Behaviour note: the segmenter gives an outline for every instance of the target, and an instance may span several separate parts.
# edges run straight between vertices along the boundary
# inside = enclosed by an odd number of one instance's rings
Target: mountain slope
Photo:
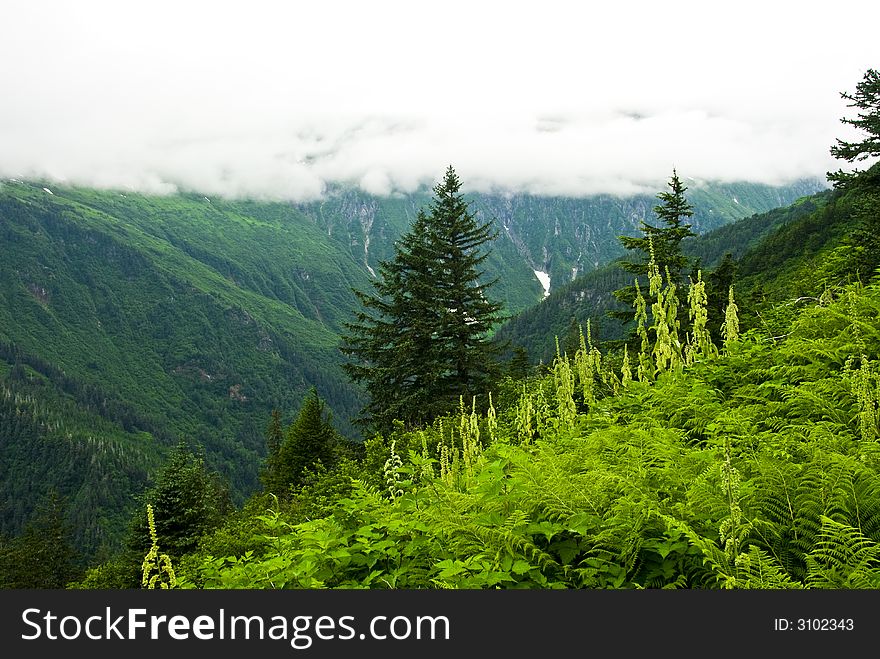
[[[582,198],[537,196],[525,194],[484,193],[467,195],[479,219],[495,221],[499,236],[488,268],[501,278],[495,293],[512,315],[541,300],[543,291],[537,272],[549,274],[551,291],[621,255],[623,251],[617,237],[635,231],[642,220],[651,221],[657,200],[651,193],[623,198],[610,195],[596,195]],[[382,198],[353,190],[333,190],[325,201],[297,205],[297,209],[323,228],[330,237],[342,239],[352,258],[375,269],[379,260],[391,258],[394,240],[409,226],[419,209],[427,206],[430,200],[429,190],[406,196]],[[695,231],[703,233],[745,217],[789,204],[796,199],[825,188],[824,182],[809,179],[778,187],[749,183],[711,183],[690,179],[688,197],[695,209],[693,220]]]
[[[338,252],[312,238],[308,226],[296,227],[297,240],[284,241],[282,229],[275,227],[265,249],[256,251],[269,227],[226,211],[219,219],[207,203],[184,199],[119,198],[117,209],[109,195],[77,191],[48,193],[23,186],[0,198],[0,238],[5,256],[0,263],[0,342],[7,346],[4,385],[15,395],[31,396],[35,408],[52,407],[59,398],[74,406],[62,420],[76,431],[54,426],[5,436],[4,456],[31,456],[35,437],[68,443],[64,450],[100,455],[99,443],[124,440],[124,461],[140,467],[132,482],[143,483],[161,455],[180,437],[204,446],[210,464],[227,477],[240,495],[257,485],[257,471],[264,448],[264,429],[271,409],[294,410],[310,385],[316,385],[332,407],[342,430],[361,405],[358,392],[346,380],[338,364],[336,331],[353,303],[350,286],[367,286],[367,275]],[[10,496],[53,483],[72,498],[98,486],[84,474],[67,478],[66,461],[59,457],[42,465],[42,476],[11,467],[1,480],[13,510],[4,511],[3,530],[15,530],[34,501]],[[118,484],[126,499],[135,493],[123,481]],[[114,479],[117,469],[108,467],[106,477]],[[96,501],[91,513],[108,507]],[[311,237],[313,244],[306,251],[302,244]]]
[[[685,241],[682,246],[685,253],[700,264],[704,271],[713,269],[727,252],[739,261],[738,270],[743,280],[737,286],[741,295],[754,289],[757,280],[747,278],[758,274],[765,279],[776,277],[783,264],[823,247],[832,236],[840,237],[841,226],[848,226],[849,214],[839,209],[838,195],[828,190],[800,198],[790,205],[748,217]],[[498,341],[509,341],[512,345],[525,347],[532,360],[550,362],[555,354],[555,339],[565,340],[571,332],[590,320],[594,336],[602,340],[618,340],[624,336],[623,328],[618,321],[608,316],[608,312],[623,309],[613,296],[613,291],[632,284],[632,276],[611,262],[579,278],[554,292],[542,302],[524,311],[500,328],[497,334]]]
[[[289,418],[312,385],[327,402],[337,428],[357,438],[351,422],[362,405],[361,393],[343,376],[338,349],[340,333],[356,305],[351,288],[366,290],[379,260],[392,256],[394,242],[430,198],[427,191],[404,197],[380,198],[349,190],[337,190],[323,201],[308,204],[212,199],[196,194],[156,197],[117,191],[101,191],[36,182],[8,181],[0,185],[0,431],[4,458],[0,471],[0,533],[16,534],[51,487],[72,500],[79,544],[89,553],[118,539],[132,502],[179,437],[204,448],[208,464],[228,479],[239,501],[258,486],[258,469],[265,450],[264,430],[273,407]],[[618,233],[632,230],[650,211],[654,197],[562,199],[500,194],[471,196],[476,214],[497,220],[498,235],[486,274],[499,280],[493,292],[511,315],[542,299],[544,291],[536,271],[549,274],[551,291],[576,273],[596,267],[615,254]],[[754,207],[771,206],[817,184],[804,181],[784,188],[761,186],[695,186],[700,228],[725,223]]]

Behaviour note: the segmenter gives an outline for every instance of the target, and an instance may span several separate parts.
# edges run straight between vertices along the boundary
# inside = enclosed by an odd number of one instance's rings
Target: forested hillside
[[[333,407],[342,431],[354,433],[348,421],[356,412],[361,397],[338,368],[338,329],[354,301],[350,288],[366,285],[368,274],[323,240],[323,232],[304,221],[300,226],[273,224],[236,213],[230,205],[217,211],[205,199],[127,197],[83,190],[53,191],[20,185],[4,187],[0,210],[4,258],[0,266],[0,341],[3,347],[4,439],[2,528],[9,533],[19,529],[51,486],[77,503],[78,541],[86,551],[95,551],[105,540],[115,545],[132,504],[171,447],[181,438],[205,448],[210,465],[225,476],[239,499],[255,488],[260,460],[265,453],[263,433],[271,409],[292,409],[310,386],[318,386]]]
[[[144,569],[153,587],[215,588],[880,588],[880,452],[880,331],[880,290],[874,276],[875,237],[865,231],[876,209],[877,167],[852,184],[745,223],[737,264],[743,274],[728,290],[720,313],[714,311],[703,280],[678,293],[650,259],[635,340],[624,349],[595,342],[591,322],[581,325],[571,348],[557,347],[547,368],[497,381],[489,390],[430,422],[374,435],[359,449],[338,438],[315,393],[305,399],[296,420],[285,428],[276,417],[265,436],[271,454],[263,473],[264,490],[194,540],[186,531],[207,517],[179,525],[183,510],[168,495],[182,486],[176,473],[166,471],[153,498],[165,524],[153,543],[154,557],[165,543],[169,563],[143,561],[147,540],[88,573],[77,588],[135,587]],[[202,509],[218,496],[203,488]]]
[[[739,287],[746,295],[761,295],[757,289],[764,286],[764,282],[775,278],[783,264],[793,259],[800,260],[820,249],[834,248],[851,225],[848,200],[840,198],[840,194],[827,190],[798,199],[791,205],[754,215],[683,241],[683,252],[690,259],[689,274],[695,277],[698,270],[702,270],[704,279],[710,277],[728,254],[736,261],[736,277],[743,279]],[[555,353],[554,338],[570,343],[577,338],[577,327],[590,320],[597,339],[604,341],[620,341],[630,329],[610,314],[624,308],[612,294],[632,282],[632,276],[619,265],[621,260],[615,260],[551,293],[546,299],[517,315],[499,329],[497,335],[499,342],[524,348],[533,363],[551,361]],[[750,325],[754,322],[754,310],[743,320]],[[777,294],[772,301],[782,301]]]
[[[365,290],[428,195],[383,198],[335,188],[323,202],[297,204],[211,198],[195,193],[162,197],[119,191],[101,191],[43,182],[8,180],[0,184],[0,416],[5,457],[0,467],[0,534],[18,536],[53,491],[67,498],[76,544],[84,557],[118,548],[136,499],[150,484],[180,438],[204,450],[206,463],[225,479],[239,504],[259,487],[258,473],[266,452],[264,430],[271,411],[278,408],[288,422],[308,389],[314,385],[332,413],[335,427],[350,439],[361,434],[352,423],[365,398],[341,371],[340,334],[357,304],[353,290]],[[634,226],[647,210],[650,197],[555,199],[517,195],[471,195],[476,214],[499,232],[486,268],[505,313],[511,315],[541,299],[544,292],[534,270],[548,271],[552,288],[575,272],[595,266],[619,249],[614,232]],[[817,185],[805,180],[786,187],[705,184],[697,194],[700,226],[729,222],[752,210],[775,206]]]
[[[790,226],[813,227],[825,238],[805,241],[812,248],[762,272],[750,271],[750,288],[780,291],[798,285],[799,304],[763,302],[786,311],[775,318],[787,324],[782,336],[759,323],[747,330],[741,320],[756,314],[731,288],[722,317],[709,317],[705,289],[698,285],[687,297],[682,320],[691,319],[687,337],[672,323],[680,299],[655,268],[645,293],[646,319],[639,332],[649,340],[631,353],[601,349],[581,333],[575,351],[558,353],[545,373],[503,382],[477,401],[462,401],[459,411],[414,430],[399,429],[366,442],[364,456],[337,453],[330,469],[317,465],[281,488],[268,489],[190,551],[173,557],[176,573],[153,569],[159,582],[186,588],[828,588],[880,588],[880,405],[880,331],[880,289],[875,282],[850,282],[866,245],[858,239],[864,215],[850,212],[877,193],[869,177],[864,188],[839,191]],[[787,225],[770,234],[747,254],[777,249]],[[113,571],[93,571],[81,586],[107,586]],[[294,438],[304,425],[299,420],[287,436]],[[706,329],[720,324],[717,341]],[[829,276],[802,276],[817,269]]]

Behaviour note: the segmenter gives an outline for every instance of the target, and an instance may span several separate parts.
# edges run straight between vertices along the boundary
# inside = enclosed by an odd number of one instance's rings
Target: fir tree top
[[[831,147],[830,152],[833,157],[852,163],[862,161],[872,157],[880,156],[880,72],[868,68],[863,78],[857,85],[854,93],[841,92],[841,97],[849,102],[848,107],[857,109],[856,118],[842,118],[841,122],[852,126],[862,132],[864,136],[861,141],[853,142],[837,139],[835,145]],[[833,173],[828,173],[828,179],[834,183],[836,187],[841,187],[857,179],[863,173],[859,169],[849,174],[839,170]]]

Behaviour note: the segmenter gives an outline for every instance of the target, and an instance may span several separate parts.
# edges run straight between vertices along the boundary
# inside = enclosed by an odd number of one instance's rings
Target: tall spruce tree
[[[682,251],[681,243],[684,239],[695,235],[686,219],[693,215],[693,208],[684,195],[688,188],[680,180],[674,168],[672,175],[668,182],[668,190],[657,194],[660,203],[654,206],[653,211],[662,224],[658,226],[642,221],[640,228],[642,236],[620,236],[619,239],[625,248],[639,254],[637,259],[623,259],[619,262],[621,268],[632,273],[639,279],[640,283],[645,282],[642,290],[647,290],[646,278],[652,255],[665,282],[668,275],[677,286],[681,286],[683,274],[687,268],[689,261]],[[612,312],[613,316],[624,322],[631,321],[634,315],[631,307],[636,297],[635,286],[627,286],[614,292],[615,297],[621,302],[627,305],[627,310]]]
[[[168,554],[176,567],[180,558],[196,549],[201,538],[218,528],[234,509],[228,486],[219,473],[206,467],[203,449],[194,452],[182,438],[171,451],[153,486],[138,497],[138,505],[129,521],[127,534],[122,549],[107,561],[90,569],[76,587],[91,589],[122,589],[141,588],[144,558],[152,545],[146,507],[149,503],[154,509],[154,521],[161,552]]]
[[[450,165],[441,184],[435,187],[429,217],[432,234],[433,264],[438,273],[434,285],[437,292],[441,322],[435,347],[440,356],[440,378],[437,396],[449,405],[454,405],[461,395],[467,397],[485,393],[490,377],[497,372],[498,347],[486,337],[492,328],[500,320],[501,304],[487,299],[483,291],[496,281],[483,283],[485,272],[480,268],[490,254],[481,248],[498,236],[489,223],[479,223],[460,192],[461,182]]]
[[[143,501],[132,518],[126,544],[136,555],[138,565],[151,544],[145,504],[150,503],[154,508],[156,529],[162,549],[173,558],[178,558],[195,549],[199,538],[218,527],[233,507],[228,485],[218,473],[206,466],[202,449],[196,454],[182,438],[172,450],[157,477],[155,485],[144,494]]]
[[[660,193],[656,196],[662,203],[655,205],[653,211],[663,226],[655,226],[643,221],[640,228],[643,235],[639,237],[620,236],[619,240],[626,249],[642,252],[641,258],[635,261],[623,261],[620,266],[630,272],[639,276],[645,275],[651,257],[649,244],[653,246],[654,258],[661,273],[665,277],[667,267],[673,280],[677,284],[681,283],[681,277],[689,262],[682,252],[681,243],[685,238],[696,235],[691,229],[692,225],[684,222],[693,215],[693,208],[684,195],[687,188],[680,180],[674,168],[673,173],[668,183],[669,190]]]
[[[267,456],[261,470],[260,477],[265,490],[269,492],[275,492],[279,490],[280,466],[280,450],[284,440],[284,430],[282,425],[280,409],[273,409],[266,430]]]
[[[508,362],[507,367],[507,375],[515,380],[525,380],[533,370],[533,368],[530,362],[527,349],[522,346],[517,346],[513,348],[511,357]]]
[[[410,230],[396,242],[394,260],[379,262],[378,277],[372,281],[374,293],[354,291],[363,308],[356,313],[355,322],[347,325],[348,333],[344,338],[342,352],[352,359],[343,365],[350,377],[365,386],[368,402],[359,421],[362,425],[384,431],[389,429],[394,418],[415,425],[429,417],[436,402],[430,399],[430,393],[435,387],[436,372],[431,366],[435,360],[434,349],[435,334],[440,318],[432,298],[429,244],[428,217],[420,210]]]
[[[488,299],[485,294],[495,281],[486,281],[482,265],[490,254],[485,248],[496,236],[489,223],[479,223],[460,191],[461,182],[451,165],[435,188],[428,210],[420,210],[410,230],[397,242],[393,260],[381,262],[373,293],[355,292],[363,306],[344,339],[342,352],[352,359],[344,366],[352,379],[365,385],[369,399],[360,422],[376,431],[389,431],[397,419],[411,428],[454,408],[460,396],[468,397],[485,393],[490,379],[496,374],[498,349],[488,338],[489,331],[500,319],[501,305]]]

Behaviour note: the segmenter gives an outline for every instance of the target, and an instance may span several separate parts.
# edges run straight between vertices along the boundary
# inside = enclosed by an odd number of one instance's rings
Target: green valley
[[[360,439],[353,422],[363,404],[363,394],[341,372],[340,335],[356,304],[352,289],[365,290],[381,259],[389,258],[399,237],[428,199],[428,192],[382,198],[348,189],[332,189],[322,202],[296,203],[214,199],[196,193],[160,196],[12,180],[0,184],[0,374],[4,459],[0,472],[0,533],[18,534],[51,490],[69,498],[77,544],[86,556],[116,548],[136,497],[147,488],[172,447],[181,439],[203,449],[207,463],[227,480],[238,503],[259,487],[258,474],[265,452],[265,430],[271,410],[279,409],[288,420],[309,388],[315,386],[332,413],[334,425],[349,438]],[[477,216],[494,222],[499,235],[487,265],[487,277],[499,278],[493,291],[510,316],[527,309],[545,296],[535,271],[548,273],[552,294],[539,308],[549,311],[560,284],[621,254],[616,234],[632,230],[649,211],[653,197],[547,198],[499,193],[467,195]],[[778,188],[749,184],[696,184],[692,194],[697,211],[695,225],[702,231],[790,201],[819,187],[813,180]]]

